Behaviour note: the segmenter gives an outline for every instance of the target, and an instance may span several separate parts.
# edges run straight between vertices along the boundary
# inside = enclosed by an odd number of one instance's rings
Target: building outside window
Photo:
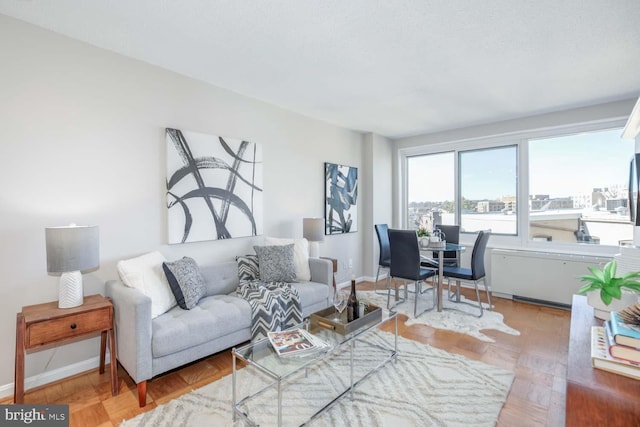
[[[620,139],[621,129],[615,129],[540,139],[529,140],[529,239],[537,241],[614,245],[633,242],[633,230],[629,219],[628,204],[628,164],[634,152],[634,141]]]
[[[460,224],[462,233],[490,229],[494,235],[517,237],[524,246],[528,242],[616,246],[633,242],[633,229],[629,217],[628,196],[629,162],[635,151],[634,140],[622,140],[620,128],[602,130],[592,125],[569,128],[564,135],[532,132],[494,143],[483,141],[444,145],[444,150],[416,154],[415,150],[406,159],[407,228],[416,229],[422,224],[431,230],[435,224]]]

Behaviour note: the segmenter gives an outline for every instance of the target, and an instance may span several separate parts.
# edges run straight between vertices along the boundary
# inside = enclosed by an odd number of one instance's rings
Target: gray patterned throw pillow
[[[171,289],[179,306],[184,309],[189,310],[196,306],[199,300],[205,295],[206,289],[206,284],[202,276],[195,260],[189,257],[184,257],[180,260],[163,263],[163,268]]]
[[[260,279],[259,272],[259,266],[258,259],[257,255],[253,255],[249,254],[251,255],[237,256],[236,260],[238,267],[238,277],[240,281],[252,281]]]
[[[296,275],[294,259],[294,244],[271,246],[253,246],[258,257],[259,265],[260,280],[267,282],[279,281],[280,282],[296,282]]]

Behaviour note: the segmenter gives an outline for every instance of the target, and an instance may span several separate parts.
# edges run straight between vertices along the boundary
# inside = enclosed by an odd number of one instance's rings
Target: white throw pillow
[[[309,266],[309,245],[308,240],[304,238],[298,239],[288,239],[284,238],[264,237],[264,244],[267,246],[294,244],[294,259],[297,281],[309,281],[311,278],[311,274]]]
[[[126,260],[122,260],[117,263],[117,268],[121,279],[125,285],[137,289],[150,298],[152,302],[152,311],[151,316],[154,318],[166,312],[177,304],[176,300],[172,292],[163,270],[162,264],[167,259],[159,252],[155,251],[138,257]]]

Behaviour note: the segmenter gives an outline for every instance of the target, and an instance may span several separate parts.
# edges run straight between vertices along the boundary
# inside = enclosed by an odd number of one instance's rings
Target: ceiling
[[[232,0],[0,0],[1,13],[115,52],[329,123],[362,132],[372,132],[392,138],[427,133],[638,97],[640,93],[640,0],[498,0],[484,1],[462,0],[274,0],[264,1]]]

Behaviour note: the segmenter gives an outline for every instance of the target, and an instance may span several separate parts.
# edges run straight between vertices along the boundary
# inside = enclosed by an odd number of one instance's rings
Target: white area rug
[[[510,389],[514,376],[512,372],[446,352],[402,337],[398,337],[399,356],[397,362],[390,362],[360,384],[355,390],[353,401],[347,394],[308,425],[314,426],[461,426],[494,426]],[[232,381],[230,375],[215,382],[175,399],[168,403],[123,423],[124,427],[141,426],[244,426],[243,422],[232,423],[231,406]],[[346,351],[332,356],[329,362],[311,369],[307,376],[299,375],[284,387],[283,404],[283,426],[300,425],[326,401],[326,397],[339,390],[344,390],[348,377],[349,356]],[[269,391],[260,396],[259,401],[249,408],[249,413],[262,426],[277,426],[276,394],[273,386]],[[241,395],[245,395],[266,384],[264,375],[251,366],[238,371],[238,382]],[[380,360],[381,352],[358,342],[355,366],[359,368]],[[393,334],[376,331],[367,336],[368,342],[393,344]]]
[[[441,313],[434,310],[421,314],[418,318],[414,318],[414,302],[415,294],[410,291],[408,301],[396,306],[395,311],[407,315],[409,319],[404,323],[408,326],[415,324],[424,324],[435,328],[449,330],[469,335],[486,342],[495,342],[495,340],[483,334],[480,330],[491,329],[513,335],[520,335],[519,331],[504,324],[503,315],[495,311],[488,311],[486,303],[482,304],[485,308],[484,315],[480,318],[476,317],[479,313],[479,307],[465,304],[448,301],[446,297],[446,288],[443,292],[443,305],[445,309]],[[365,300],[377,306],[387,308],[387,296],[374,293],[373,291],[359,291],[357,295],[360,300]],[[431,290],[419,296],[418,305],[418,312],[431,306],[433,299]],[[447,308],[454,308],[457,310],[445,310]],[[393,305],[393,290],[391,297]],[[465,300],[463,295],[460,300]],[[484,299],[484,291],[481,295]],[[404,290],[399,291],[402,295]]]

